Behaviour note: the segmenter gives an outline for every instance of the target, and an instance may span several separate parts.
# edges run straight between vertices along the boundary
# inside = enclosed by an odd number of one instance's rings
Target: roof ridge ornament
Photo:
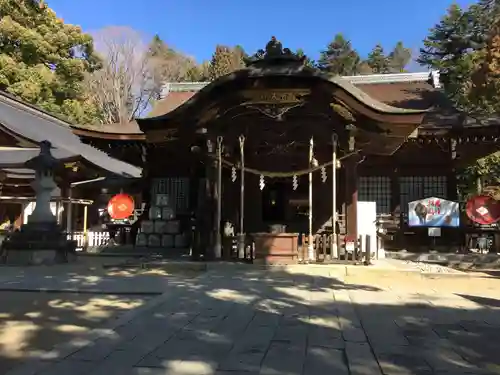
[[[431,70],[429,76],[430,83],[431,83],[433,87],[437,89],[442,88],[440,77],[440,71],[438,70]]]
[[[256,64],[277,64],[290,63],[301,64],[303,65],[306,59],[306,56],[299,56],[291,51],[289,48],[284,48],[281,42],[273,35],[270,40],[266,45],[265,50],[260,49],[253,55],[249,57],[244,59],[245,64],[248,66]]]

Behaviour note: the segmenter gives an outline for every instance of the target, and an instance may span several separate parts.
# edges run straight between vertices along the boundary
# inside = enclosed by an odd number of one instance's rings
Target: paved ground
[[[72,340],[85,340],[92,336],[93,329],[107,326],[128,315],[162,293],[168,285],[173,286],[179,284],[195,275],[190,269],[182,271],[184,275],[180,278],[164,270],[123,270],[103,269],[101,264],[110,262],[110,260],[96,258],[83,260],[77,264],[48,267],[0,267],[0,374],[4,374],[30,359],[51,356],[51,351],[55,345]],[[68,293],[68,291],[77,291],[80,293]]]
[[[6,374],[8,370],[25,362],[30,358],[37,357],[50,351],[56,344],[73,339],[86,337],[92,329],[98,327],[107,321],[115,319],[131,309],[136,308],[144,304],[151,296],[146,297],[142,296],[93,295],[89,294],[82,295],[63,293],[56,294],[21,292],[0,292],[0,374]]]
[[[27,364],[6,375],[33,374],[41,375],[84,374],[216,375],[297,374],[310,375],[337,374],[366,375],[435,374],[500,374],[500,357],[498,353],[500,334],[500,279],[482,278],[467,279],[450,276],[434,279],[415,273],[403,274],[392,272],[352,272],[348,275],[331,268],[298,267],[287,271],[257,271],[253,269],[213,270],[196,279],[179,279],[164,285],[164,294],[154,299],[139,313],[118,320],[112,329],[93,336],[95,340],[87,347],[76,344],[57,348],[48,359]]]

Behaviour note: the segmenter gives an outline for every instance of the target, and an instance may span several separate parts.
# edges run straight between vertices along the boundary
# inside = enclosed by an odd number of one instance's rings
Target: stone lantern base
[[[66,236],[61,229],[56,223],[27,223],[21,227],[20,231],[12,233],[2,244],[2,259],[3,263],[11,265],[33,265],[66,263],[74,256],[76,248],[76,242],[67,240]]]

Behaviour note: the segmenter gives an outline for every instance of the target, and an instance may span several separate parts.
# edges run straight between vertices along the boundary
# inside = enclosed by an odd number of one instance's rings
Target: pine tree
[[[381,74],[388,73],[390,69],[390,62],[387,56],[385,55],[383,47],[378,43],[372,50],[369,54],[366,61],[367,65],[371,68],[374,74]]]
[[[318,62],[318,66],[322,71],[337,75],[342,75],[344,76],[357,74],[359,66],[360,60],[359,54],[353,49],[350,41],[344,38],[343,34],[337,34],[332,42],[328,46],[326,50],[321,53],[320,58]]]
[[[411,59],[412,53],[411,49],[404,47],[403,42],[399,41],[396,45],[392,52],[388,55],[389,63],[389,72],[394,73],[400,73],[405,71],[405,68]]]
[[[100,62],[94,51],[93,41],[90,35],[82,33],[80,27],[64,23],[44,1],[22,0],[2,0],[0,6],[0,90],[8,91],[21,99],[38,106],[54,114],[65,117],[69,120],[80,123],[94,122],[96,109],[90,104],[86,97],[84,81],[85,74],[99,68]]]

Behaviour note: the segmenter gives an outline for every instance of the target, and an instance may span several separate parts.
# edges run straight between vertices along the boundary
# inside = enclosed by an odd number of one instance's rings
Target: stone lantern
[[[69,241],[58,224],[56,216],[52,213],[50,205],[52,192],[57,188],[54,178],[54,170],[59,162],[51,153],[51,143],[43,140],[40,144],[40,154],[25,163],[25,167],[35,171],[35,178],[31,185],[36,194],[36,207],[28,218],[28,222],[22,225],[19,232],[14,232],[2,245],[4,251],[2,256],[5,263],[22,265],[64,263],[68,261],[68,255],[75,252],[76,245],[73,241]]]
[[[57,225],[57,219],[51,210],[50,204],[52,192],[57,186],[54,180],[53,172],[58,163],[57,159],[53,157],[50,151],[51,144],[47,141],[40,142],[40,154],[32,159],[28,160],[25,164],[26,167],[35,171],[35,178],[31,185],[36,194],[36,202],[35,207],[32,213],[28,218],[28,225],[43,227],[49,230]]]

